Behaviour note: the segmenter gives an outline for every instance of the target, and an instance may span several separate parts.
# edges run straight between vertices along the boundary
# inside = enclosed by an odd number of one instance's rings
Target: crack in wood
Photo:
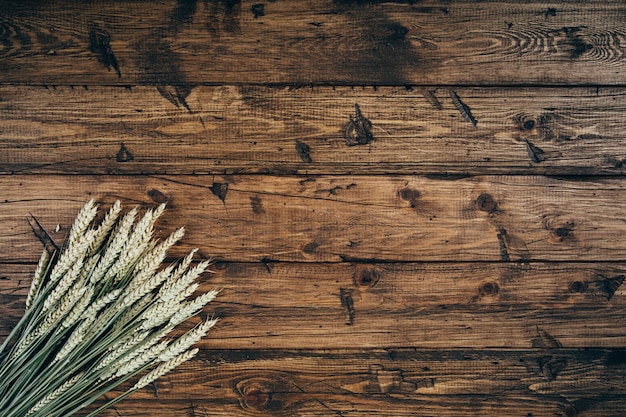
[[[159,85],[156,88],[160,95],[171,103],[177,107],[182,107],[186,109],[190,114],[192,111],[186,100],[189,95],[194,87],[189,85],[177,85],[173,86]]]
[[[303,162],[309,163],[313,162],[313,161],[310,155],[311,151],[311,150],[310,146],[305,143],[298,140],[296,140],[295,147],[296,150]]]
[[[534,144],[528,140],[525,140],[526,147],[528,155],[533,162],[538,163],[545,161],[546,159],[544,150]]]
[[[121,163],[125,162],[129,162],[134,160],[134,156],[133,155],[123,142],[120,144],[120,148],[116,155],[116,161]]]
[[[224,183],[214,182],[210,188],[210,191],[224,203],[228,192],[229,187],[229,183]]]
[[[46,251],[51,255],[60,251],[59,247],[54,240],[37,219],[33,214],[29,213],[28,221],[31,228],[36,237],[40,240]]]
[[[436,90],[431,90],[425,87],[421,87],[419,91],[424,97],[428,102],[430,104],[435,108],[438,110],[442,110],[443,106],[439,99],[438,99],[435,94]]]
[[[472,114],[470,107],[464,103],[456,92],[450,89],[450,95],[453,103],[456,108],[464,119],[469,122],[476,128],[478,122],[476,118]]]
[[[532,347],[535,348],[554,349],[562,347],[561,343],[553,336],[547,332],[536,326],[536,336],[532,340]]]
[[[508,248],[508,236],[507,232],[504,228],[500,228],[497,234],[498,242],[499,242],[500,254],[502,261],[506,261],[507,262],[511,260]]]
[[[625,279],[625,275],[619,275],[611,278],[607,277],[603,277],[603,279],[598,280],[594,281],[596,288],[603,293],[607,300],[611,300],[617,290],[623,283]]]
[[[348,320],[347,325],[353,325],[355,317],[354,302],[352,294],[353,290],[344,288],[340,288],[340,294],[341,306],[345,308],[348,316]]]
[[[121,78],[121,73],[117,58],[113,52],[110,44],[111,38],[110,33],[101,28],[95,27],[89,32],[89,50],[98,56],[98,60],[110,71],[112,68],[117,74],[118,78]]]
[[[250,9],[252,13],[254,18],[257,19],[261,17],[265,16],[265,5],[261,3],[257,4],[253,4]]]
[[[376,139],[371,132],[372,124],[370,120],[364,117],[358,104],[355,104],[355,116],[349,115],[350,120],[345,129],[344,138],[347,146],[365,145]]]

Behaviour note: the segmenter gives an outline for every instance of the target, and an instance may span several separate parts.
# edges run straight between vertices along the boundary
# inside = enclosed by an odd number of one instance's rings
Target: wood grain
[[[388,263],[382,264],[342,263],[268,263],[217,263],[214,273],[205,277],[204,289],[223,288],[220,297],[209,305],[205,314],[221,316],[220,324],[201,345],[204,349],[222,349],[383,348],[412,346],[425,349],[473,348],[514,348],[527,349],[621,347],[626,340],[626,329],[618,324],[625,319],[623,284],[626,267],[619,263],[586,264],[574,263],[485,263]],[[24,267],[0,286],[2,316],[6,318],[0,325],[0,334],[5,335],[21,314],[32,267]]]
[[[374,415],[397,416],[431,415],[448,416],[502,415],[565,416],[575,415],[594,416],[619,416],[621,403],[618,396],[625,393],[623,353],[600,350],[582,352],[558,349],[547,351],[424,351],[412,349],[389,350],[295,351],[260,351],[254,350],[219,352],[204,351],[204,355],[160,380],[155,391],[153,387],[144,389],[116,407],[104,416],[141,416],[146,403],[153,404],[173,416],[222,416],[231,415],[254,416]]]
[[[231,0],[56,2],[0,0],[0,173],[0,284],[0,340],[19,319],[41,245],[28,223],[31,214],[61,245],[79,208],[92,197],[105,206],[120,198],[126,207],[169,204],[157,231],[161,237],[184,223],[189,233],[171,252],[172,260],[199,246],[199,258],[215,257],[214,273],[203,276],[203,289],[222,288],[221,294],[202,314],[221,316],[197,358],[106,412],[105,416],[195,417],[214,416],[408,416],[622,417],[626,406],[625,223],[624,172],[626,163],[625,6],[622,1],[443,1],[279,0],[266,2]]]
[[[545,2],[456,2],[422,1],[418,2],[308,1],[275,1],[264,3],[262,14],[253,11],[254,1],[162,1],[146,7],[144,1],[108,1],[106,9],[99,4],[68,0],[60,3],[39,3],[4,0],[0,4],[0,49],[1,83],[79,84],[151,84],[180,86],[178,96],[185,98],[185,85],[202,84],[332,83],[353,85],[460,84],[487,85],[554,84],[623,84],[624,40],[623,16],[625,7],[621,1],[587,2],[583,0],[560,2],[558,7],[547,6]]]
[[[31,212],[47,230],[60,230],[52,236],[63,238],[80,207],[91,197],[108,204],[119,198],[125,206],[157,204],[168,200],[170,209],[159,225],[165,233],[184,224],[189,232],[184,241],[173,253],[176,257],[193,247],[199,247],[203,256],[232,261],[258,261],[264,259],[307,262],[368,260],[395,261],[438,261],[619,260],[623,258],[626,209],[621,200],[625,183],[621,178],[589,178],[584,181],[540,176],[481,176],[453,180],[414,176],[235,176],[54,176],[3,176],[4,200],[0,205],[0,243],[4,249],[0,254],[0,262],[33,262],[38,259],[39,245],[26,219]]]
[[[193,87],[182,103],[172,87],[58,87],[0,86],[0,169],[6,173],[166,174],[283,173],[354,173],[547,174],[558,175],[586,174],[623,175],[626,165],[626,127],[623,115],[626,110],[626,93],[620,88],[454,88],[427,87],[412,89],[383,87],[379,88],[323,87],[294,89],[288,88],[221,86]],[[359,113],[372,124],[367,131],[373,139],[356,146],[349,146],[357,104]],[[450,91],[461,98],[477,121],[476,127],[463,118],[450,96]]]

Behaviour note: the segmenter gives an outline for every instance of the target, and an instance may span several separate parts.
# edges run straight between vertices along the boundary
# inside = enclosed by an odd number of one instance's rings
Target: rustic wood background
[[[104,416],[512,416],[529,417],[622,416],[626,407],[626,292],[623,288],[626,254],[626,4],[622,1],[434,1],[284,0],[40,1],[0,0],[0,172],[0,337],[4,336],[22,313],[25,294],[42,246],[27,223],[30,212],[61,242],[78,210],[91,197],[106,206],[118,198],[127,206],[170,202],[159,228],[164,235],[184,223],[189,232],[173,257],[199,246],[202,257],[216,257],[215,274],[206,276],[206,288],[223,287],[222,295],[206,310],[223,318],[202,345],[199,357],[108,411]]]

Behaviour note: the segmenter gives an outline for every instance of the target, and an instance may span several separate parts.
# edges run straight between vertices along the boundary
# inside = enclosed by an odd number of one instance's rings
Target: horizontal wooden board
[[[625,37],[623,17],[626,10],[622,1],[589,2],[582,0],[564,1],[553,7],[543,1],[514,2],[494,1],[485,2],[395,1],[272,1],[261,4],[254,1],[131,1],[83,2],[76,0],[43,3],[3,0],[0,4],[0,68],[0,83],[51,84],[148,84],[178,85],[229,83],[333,83],[358,85],[453,84],[499,85],[522,84],[624,84],[623,70]]]
[[[626,166],[626,93],[622,88],[457,88],[427,87],[413,89],[384,87],[379,88],[323,87],[294,89],[287,88],[223,86],[190,88],[183,96],[172,87],[43,87],[5,86],[0,88],[0,170],[6,173],[53,173],[118,174],[157,173],[161,174],[224,173],[352,173],[555,174],[591,174],[622,175]],[[474,127],[463,107],[458,108],[459,99],[477,123]]]
[[[626,181],[620,178],[589,178],[582,180],[536,176],[481,176],[453,180],[436,177],[404,176],[272,176],[263,175],[200,176],[101,176],[21,175],[1,177],[0,244],[4,249],[0,254],[0,262],[35,262],[38,258],[39,244],[26,218],[31,212],[47,230],[60,230],[53,235],[62,240],[79,209],[90,197],[108,204],[119,198],[127,207],[137,204],[150,206],[169,201],[169,211],[163,216],[159,228],[166,232],[185,224],[189,234],[175,252],[176,257],[193,247],[199,247],[203,256],[232,261],[271,259],[289,261],[350,261],[354,260],[413,261],[617,260],[623,259],[626,242],[623,238],[626,228],[626,207],[623,203]]]
[[[206,275],[203,288],[222,288],[221,294],[205,311],[221,318],[220,324],[201,345],[206,349],[261,348],[378,348],[410,346],[429,349],[466,348],[558,348],[621,347],[626,341],[626,329],[619,324],[626,318],[623,282],[626,268],[622,263],[395,263],[375,264],[353,263],[218,263],[213,267],[215,274]],[[0,312],[4,320],[0,324],[0,334],[5,335],[22,314],[25,296],[34,265],[6,265],[4,278],[0,283]]]
[[[159,380],[156,385],[142,390],[103,415],[108,416],[145,416],[145,404],[150,403],[155,416],[286,416],[353,415],[418,416],[459,416],[494,415],[505,416],[621,416],[625,394],[623,351],[568,351],[559,349],[548,351],[426,351],[402,349],[381,351],[206,351],[198,358]]]

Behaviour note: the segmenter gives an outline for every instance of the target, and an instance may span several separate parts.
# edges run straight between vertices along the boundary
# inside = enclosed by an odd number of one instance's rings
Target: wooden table
[[[5,336],[22,313],[27,288],[42,246],[27,223],[30,212],[57,241],[62,242],[78,209],[91,197],[105,207],[115,200],[145,208],[167,200],[169,209],[158,226],[163,235],[184,224],[189,233],[172,253],[173,259],[198,246],[201,259],[215,257],[214,274],[207,274],[202,287],[224,289],[206,312],[223,318],[202,344],[199,357],[108,411],[104,416],[565,416],[623,416],[626,405],[626,294],[622,286],[626,272],[626,28],[626,4],[617,0],[540,2],[296,0],[240,1],[0,1],[0,172],[0,337]]]

